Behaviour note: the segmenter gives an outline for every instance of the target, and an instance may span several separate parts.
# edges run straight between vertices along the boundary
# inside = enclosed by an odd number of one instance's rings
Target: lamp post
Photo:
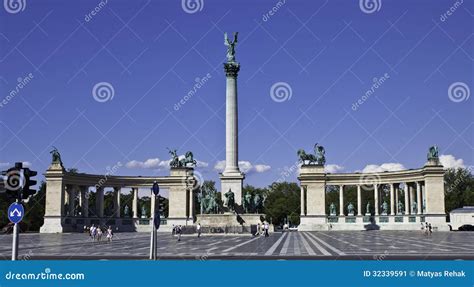
[[[150,241],[150,260],[156,260],[157,256],[157,252],[156,248],[157,242],[157,234],[156,234],[159,227],[160,221],[160,216],[159,211],[157,215],[155,211],[156,209],[156,197],[159,193],[159,186],[157,182],[155,180],[151,189],[151,197],[152,203],[154,202],[155,203],[150,205],[152,205],[151,211],[152,227]]]

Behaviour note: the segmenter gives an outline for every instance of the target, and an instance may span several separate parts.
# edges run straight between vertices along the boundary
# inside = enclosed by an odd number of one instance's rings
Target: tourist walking
[[[268,229],[269,231],[269,226],[268,222],[265,222],[264,225],[264,231],[265,237],[268,237],[269,236]]]
[[[90,229],[90,234],[92,241],[95,241],[96,237],[97,228],[96,228],[93,223]]]
[[[430,222],[428,227],[429,233],[430,237],[432,234],[432,226]]]
[[[103,233],[101,228],[99,226],[97,229],[97,241],[100,242],[102,238]]]
[[[259,224],[258,222],[257,227],[255,234],[254,233],[255,236],[260,235],[260,222]]]
[[[424,234],[425,234],[425,227],[423,222],[421,222],[421,233]]]
[[[109,228],[107,230],[107,235],[106,235],[108,243],[109,242],[111,242],[113,238],[113,232],[111,226],[109,226]]]
[[[201,227],[200,223],[198,223],[197,227],[198,239],[201,235]]]
[[[182,230],[181,225],[178,225],[176,228],[176,232],[178,236],[178,240],[176,241],[181,241],[181,236]]]
[[[172,228],[172,236],[174,237],[176,233],[176,227],[173,223]]]

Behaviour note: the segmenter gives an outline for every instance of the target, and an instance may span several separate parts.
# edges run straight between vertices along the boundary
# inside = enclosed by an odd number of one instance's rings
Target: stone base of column
[[[230,190],[234,193],[235,203],[240,206],[242,205],[242,198],[243,180],[245,179],[245,175],[238,173],[226,174],[222,173],[224,174],[220,174],[221,184],[221,189],[222,195]]]
[[[298,227],[298,231],[320,231],[329,230],[329,226],[327,222],[327,218],[326,214],[321,216],[305,216],[300,218],[300,224]]]
[[[40,229],[40,233],[61,233],[65,231],[62,225],[62,219],[59,215],[58,217],[52,216],[45,216],[44,218],[44,222]]]

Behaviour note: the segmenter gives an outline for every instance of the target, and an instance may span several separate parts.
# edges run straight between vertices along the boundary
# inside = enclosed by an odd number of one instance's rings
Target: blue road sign
[[[8,217],[11,222],[17,224],[15,223],[19,223],[22,219],[24,215],[24,208],[22,204],[18,203],[13,203],[9,206],[8,211]]]

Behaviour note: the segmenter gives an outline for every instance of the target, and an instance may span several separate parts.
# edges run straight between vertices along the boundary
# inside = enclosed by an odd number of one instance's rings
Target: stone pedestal
[[[221,190],[222,194],[223,194],[229,191],[229,189],[234,193],[234,197],[236,205],[242,205],[242,197],[243,181],[245,177],[243,174],[239,173],[236,173],[232,174],[222,174],[220,175],[221,183]]]
[[[325,208],[325,174],[323,165],[302,165],[300,171],[300,176],[297,178],[301,181],[301,185],[306,187],[306,201],[301,203],[301,208],[304,208],[306,202],[306,204],[306,216],[302,216],[300,220],[300,225],[297,230],[328,230],[327,218]]]
[[[195,217],[197,217],[196,224],[200,223],[202,228],[203,228],[203,232],[210,232],[211,229],[215,230],[219,229],[223,234],[224,232],[231,233],[237,233],[250,232],[250,225],[262,224],[265,216],[264,214],[236,214],[231,212],[227,212],[223,214],[200,214]]]
[[[65,185],[63,179],[65,172],[64,168],[60,163],[55,163],[50,166],[46,172],[45,176],[46,178],[46,203],[45,210],[44,223],[40,230],[41,233],[59,233],[64,231],[63,227],[62,216],[65,212],[64,208],[65,192]]]

